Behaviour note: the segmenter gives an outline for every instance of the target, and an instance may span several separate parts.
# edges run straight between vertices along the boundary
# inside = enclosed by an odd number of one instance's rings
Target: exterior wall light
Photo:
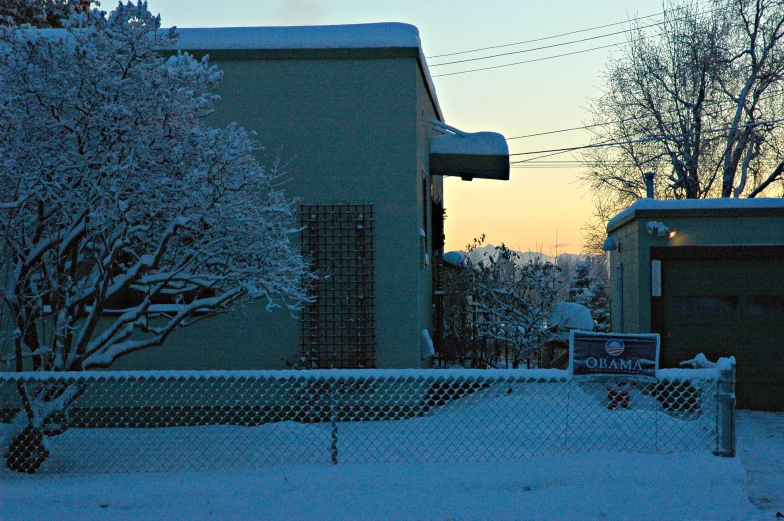
[[[610,251],[620,251],[620,245],[616,239],[612,236],[608,236],[605,240],[602,247],[603,251],[609,252]]]
[[[677,230],[670,230],[667,235],[669,239],[670,239],[674,238],[677,234]]]

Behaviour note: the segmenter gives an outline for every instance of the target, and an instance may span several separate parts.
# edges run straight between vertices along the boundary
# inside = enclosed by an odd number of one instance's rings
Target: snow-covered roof
[[[269,52],[302,52],[323,51],[349,52],[376,51],[399,49],[418,57],[422,73],[438,117],[444,120],[432,79],[423,53],[418,28],[410,24],[395,22],[376,23],[337,25],[289,26],[202,28],[178,28],[179,38],[172,50],[199,51],[216,54],[234,53],[238,51]]]
[[[607,226],[608,232],[630,220],[639,212],[644,211],[656,212],[661,211],[681,211],[685,212],[692,211],[717,210],[762,209],[784,209],[784,198],[722,198],[700,199],[664,200],[648,199],[638,200],[610,220]]]
[[[371,48],[407,48],[422,49],[418,29],[410,24],[390,22],[346,25],[294,26],[244,27],[218,28],[190,28],[178,29],[180,36],[175,49],[188,50],[273,50],[296,49],[348,49]]]

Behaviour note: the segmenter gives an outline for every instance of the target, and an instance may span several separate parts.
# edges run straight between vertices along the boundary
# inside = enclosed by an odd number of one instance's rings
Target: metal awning
[[[485,179],[508,180],[510,171],[508,146],[503,135],[493,132],[486,132],[468,133],[432,119],[431,123],[444,135],[432,138],[430,145],[430,175],[457,176],[469,181],[475,178]]]

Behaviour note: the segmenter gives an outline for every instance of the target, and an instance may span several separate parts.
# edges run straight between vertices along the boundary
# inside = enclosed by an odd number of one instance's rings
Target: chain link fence
[[[0,439],[4,439],[0,479],[27,474],[52,476],[131,472],[202,471],[256,468],[275,465],[437,462],[490,462],[538,456],[603,451],[666,453],[682,451],[721,451],[723,414],[720,397],[721,372],[713,369],[666,370],[656,383],[630,383],[611,378],[587,381],[571,378],[566,370],[343,370],[219,372],[0,373]]]

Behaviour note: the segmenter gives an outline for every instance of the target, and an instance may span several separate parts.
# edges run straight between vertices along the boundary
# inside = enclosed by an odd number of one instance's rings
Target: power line
[[[549,131],[517,136],[506,138],[506,141],[540,136],[579,130],[586,130],[592,128],[609,126],[621,123],[627,123],[647,119],[649,115],[643,115],[605,123],[599,123]],[[758,99],[763,100],[767,100],[769,95],[771,97],[784,92],[784,87],[778,88],[778,90],[775,86],[768,89],[765,96]],[[705,101],[706,105],[713,105],[732,104],[734,107],[737,103],[730,99],[725,100]],[[662,114],[671,114],[680,112],[683,109],[674,108],[662,112]]]
[[[526,169],[549,170],[581,169],[586,168],[585,165],[580,164],[556,165],[535,165],[522,164],[520,165],[510,165],[510,169]],[[631,163],[626,163],[624,164],[616,164],[613,166],[635,166]]]
[[[542,160],[530,161],[525,164],[534,164],[544,166],[558,166],[572,164],[583,164],[585,161],[574,159],[569,159],[565,160]],[[623,164],[629,163],[625,160],[608,160],[604,163]]]
[[[650,136],[645,138],[623,141],[616,140],[574,147],[524,152],[509,154],[509,156],[531,155],[538,154],[550,154],[547,156],[542,156],[521,161],[511,162],[510,165],[524,163],[562,153],[573,151],[588,149],[610,147],[650,142],[665,139],[672,139],[693,136],[699,134],[714,133],[726,131],[734,127],[724,127],[717,129],[711,129],[688,133]],[[784,118],[757,122],[749,124],[743,126],[750,127],[781,122]]]
[[[509,168],[522,169],[560,169],[585,168],[585,162],[581,160],[557,160],[553,161],[543,160],[533,160],[522,163],[511,164]],[[603,161],[603,164],[615,166],[635,166],[635,164],[628,160],[609,160],[607,161]]]
[[[508,141],[518,139],[547,135],[577,130],[582,130],[595,127],[608,125],[603,123],[601,124],[595,124],[577,127],[556,130],[537,133],[505,138],[507,142]]]
[[[568,32],[550,36],[517,42],[474,49],[431,56],[426,57],[427,60],[431,59],[465,54],[500,48],[504,48],[519,45],[554,39],[581,33],[629,23],[628,19],[627,21],[619,22],[583,29]],[[641,20],[650,18],[664,14],[665,13],[658,13],[637,18]]]
[[[621,43],[616,43],[607,45],[556,55],[506,64],[499,65],[467,70],[441,74],[436,75],[432,75],[433,78],[450,76],[475,72],[503,68],[510,67],[516,65],[536,62],[559,58],[612,47],[616,47],[623,44]]]
[[[428,64],[429,68],[468,62],[477,61],[499,57],[530,52],[547,49],[589,41],[628,33],[635,29],[624,29],[624,30],[580,39],[527,49],[496,54],[482,57],[470,58],[435,64]],[[640,27],[639,29],[645,29],[661,25],[668,22],[664,21]]]
[[[499,65],[466,70],[434,75],[430,76],[433,78],[450,76],[469,73],[508,67],[523,64],[564,57],[587,52],[623,45],[626,42],[622,42],[614,44],[605,45],[557,55]],[[542,47],[487,56],[430,65],[428,66],[432,67],[474,61],[515,54],[523,53],[566,45],[626,33],[633,29],[631,29],[608,34],[596,36],[570,42],[565,42]],[[641,27],[643,29],[660,25],[674,21],[682,20],[677,18],[673,20],[659,22]],[[708,10],[700,14],[704,15],[719,10],[717,9]],[[650,15],[642,18],[648,18],[659,15]]]

